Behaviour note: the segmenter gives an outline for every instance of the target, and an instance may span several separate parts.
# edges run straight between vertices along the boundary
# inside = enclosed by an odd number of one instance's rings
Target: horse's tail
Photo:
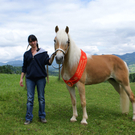
[[[122,113],[124,113],[128,114],[129,110],[129,104],[130,106],[129,102],[130,104],[129,98],[127,94],[123,88],[121,86],[120,93],[120,105]]]
[[[130,103],[129,98],[126,92],[125,91],[122,87],[121,85],[120,92],[120,104],[122,112],[123,113],[124,113],[128,114],[129,110],[129,107]],[[126,67],[128,71],[128,75],[129,73],[129,70],[126,62],[124,61]],[[128,77],[130,76],[126,76]]]

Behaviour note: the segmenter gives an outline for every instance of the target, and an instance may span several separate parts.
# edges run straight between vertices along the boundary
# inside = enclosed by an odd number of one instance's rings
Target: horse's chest
[[[68,70],[64,70],[63,75],[62,73],[62,77],[66,80],[68,80],[72,77],[69,75],[69,71]]]
[[[71,66],[66,66],[63,68],[61,74],[62,72],[62,76],[64,80],[68,80],[73,77],[76,72],[77,68],[77,66],[75,64],[74,67],[73,65],[71,69]]]

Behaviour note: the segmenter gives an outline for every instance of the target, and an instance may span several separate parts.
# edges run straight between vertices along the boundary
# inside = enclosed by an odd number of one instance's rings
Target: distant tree
[[[135,82],[135,73],[131,74],[129,76],[130,82]]]
[[[0,66],[0,73],[3,73],[12,74],[11,66],[9,65],[3,65],[5,66]]]
[[[20,74],[21,72],[21,67],[16,67],[9,65],[3,65],[5,66],[0,66],[0,73],[13,74]]]

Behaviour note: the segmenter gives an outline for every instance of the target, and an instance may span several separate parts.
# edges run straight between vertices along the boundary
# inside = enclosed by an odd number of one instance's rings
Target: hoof
[[[81,123],[83,125],[87,125],[88,124],[86,120],[82,120]]]
[[[82,125],[87,125],[89,123],[85,122],[87,123],[83,123],[81,122]]]
[[[135,122],[135,119],[132,120]]]
[[[135,115],[133,115],[132,119],[135,123]]]
[[[72,122],[76,122],[77,120],[74,116],[69,120]]]

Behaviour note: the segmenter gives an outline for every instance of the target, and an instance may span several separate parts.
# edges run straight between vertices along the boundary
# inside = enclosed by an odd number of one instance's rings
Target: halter
[[[65,52],[64,50],[60,48],[56,49],[54,53],[52,54],[56,54],[57,51],[59,51],[63,52],[64,56],[65,56],[68,51],[70,44],[69,46],[70,41],[68,37],[68,46]]]
[[[55,50],[55,54],[57,51],[62,51],[65,56],[65,51],[63,49],[59,48]]]

